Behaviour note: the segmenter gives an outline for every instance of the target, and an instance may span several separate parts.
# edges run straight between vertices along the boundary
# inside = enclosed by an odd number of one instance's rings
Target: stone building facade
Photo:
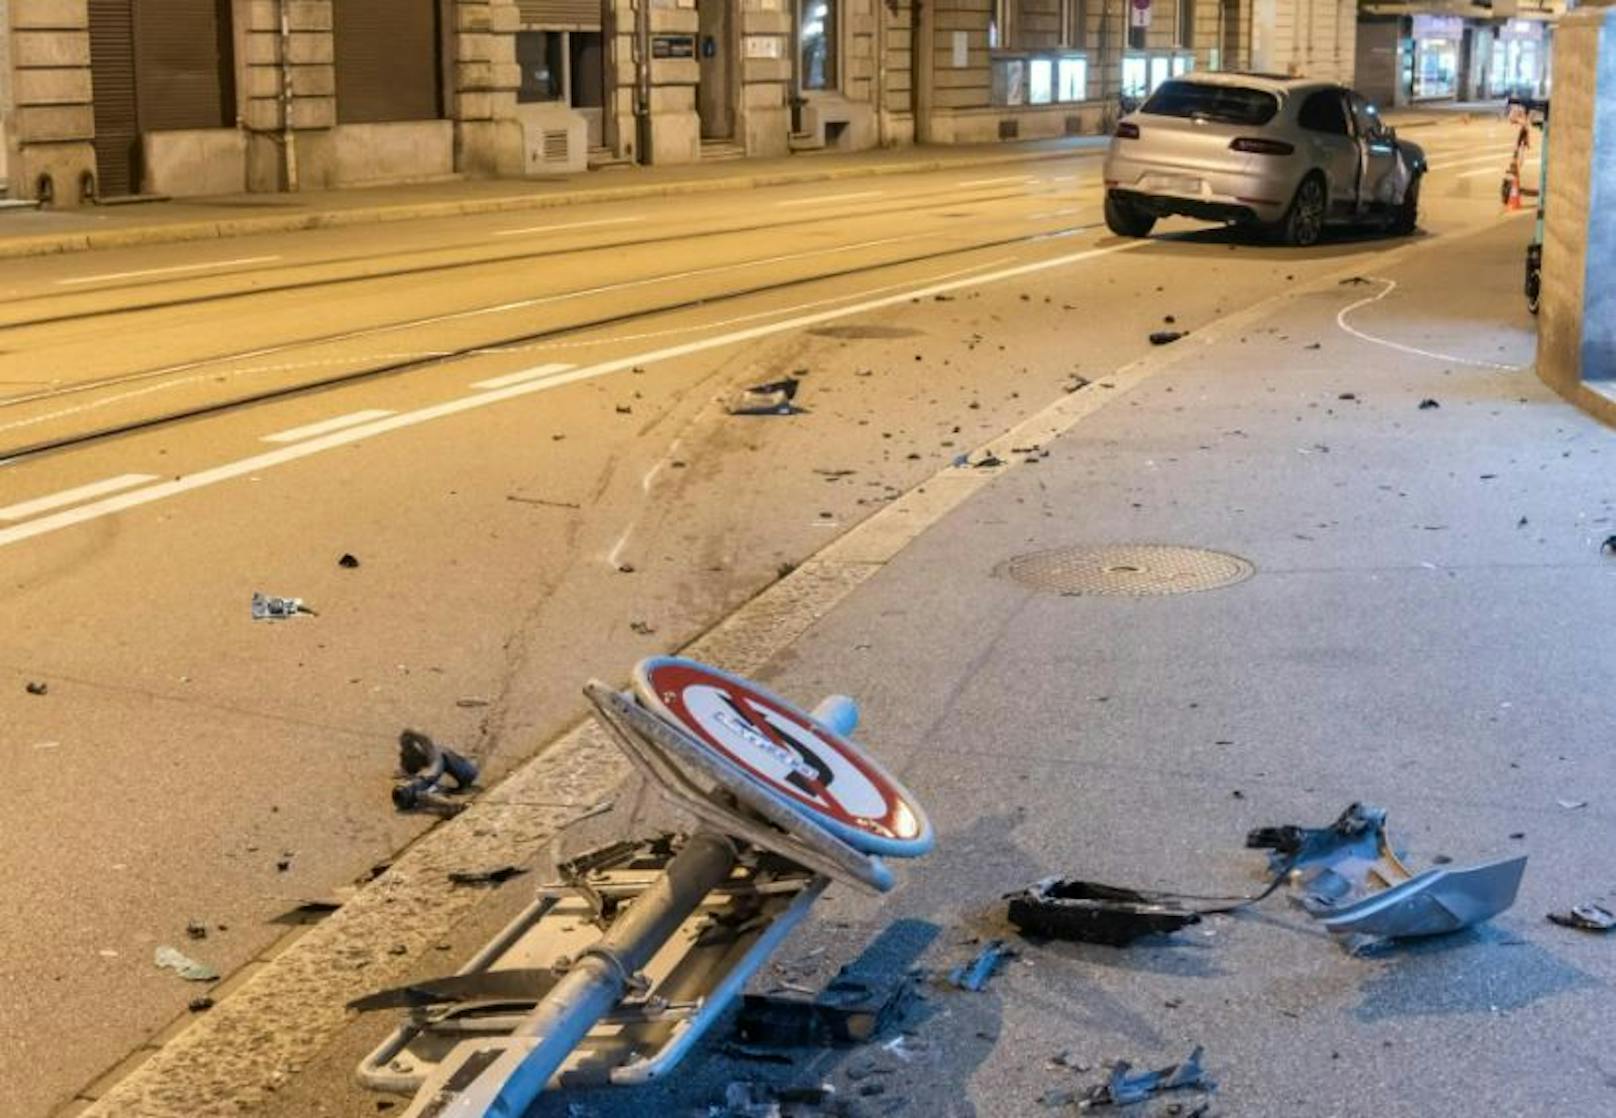
[[[1104,132],[1121,109],[1173,75],[1205,67],[1286,69],[1351,80],[1352,0],[1007,0],[0,0],[0,143],[10,194],[68,205],[92,199],[314,189],[462,176],[521,178],[626,162],[663,164],[925,143],[972,143]]]

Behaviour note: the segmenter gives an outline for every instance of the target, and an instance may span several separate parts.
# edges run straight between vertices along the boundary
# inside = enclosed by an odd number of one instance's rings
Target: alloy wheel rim
[[[1321,205],[1316,181],[1310,181],[1303,186],[1301,198],[1298,200],[1297,227],[1298,240],[1309,243],[1317,238],[1321,222]]]

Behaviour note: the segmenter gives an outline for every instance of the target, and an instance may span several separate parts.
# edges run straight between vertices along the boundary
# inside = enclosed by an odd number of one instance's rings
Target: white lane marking
[[[494,235],[507,236],[520,235],[632,223],[645,220],[643,216],[635,215],[622,217],[580,221],[498,230]]]
[[[1464,179],[1490,175],[1491,176],[1502,179],[1505,173],[1494,167],[1487,167],[1479,170],[1470,171],[1457,175],[1457,178]]]
[[[19,520],[44,512],[85,501],[156,480],[156,475],[138,474],[126,474],[5,507],[0,509],[0,521],[12,521]]]
[[[390,416],[395,413],[384,409],[370,409],[359,411],[263,436],[261,442],[281,444],[291,443]]]
[[[885,191],[877,190],[873,191],[864,191],[777,201],[776,206],[816,205],[856,199],[884,196]]]
[[[0,530],[0,548],[12,544],[298,460],[373,437],[502,402],[658,362],[817,325],[832,320],[984,284],[1014,279],[1148,246],[1149,240],[1134,241],[1079,251],[946,282],[937,282],[837,308],[811,313],[579,368],[567,373],[432,405],[241,459],[139,490]]]
[[[1366,333],[1350,325],[1346,320],[1347,316],[1357,309],[1384,299],[1398,286],[1397,281],[1373,276],[1370,280],[1386,285],[1379,293],[1361,299],[1343,308],[1336,317],[1338,327],[1361,340],[1413,355],[1446,362],[1505,371],[1517,371],[1521,366],[1463,357],[1442,353],[1407,345]]]
[[[542,378],[572,369],[574,365],[557,363],[542,365],[516,373],[474,382],[470,387],[486,390],[497,389]]]
[[[1030,181],[1029,177],[1024,175],[1016,175],[970,180],[960,182],[954,185],[961,188],[1016,183],[1024,183]]]
[[[509,354],[564,349],[591,348],[682,335],[775,317],[791,311],[836,304],[906,287],[910,280],[798,304],[791,308],[777,308],[719,320],[659,330],[567,341],[551,341],[515,346],[481,348],[469,351],[471,355]],[[263,366],[251,366],[230,371],[230,377],[350,365],[357,360],[411,361],[451,356],[448,352],[435,350],[368,354],[363,357],[328,358]],[[133,398],[212,379],[212,373],[159,383],[148,387],[97,399],[90,403],[0,425],[0,431],[26,427],[102,408]],[[931,277],[932,282],[978,273],[1008,263],[1013,257],[999,256],[964,268],[947,271]],[[520,379],[533,379],[524,373]],[[0,458],[0,467],[8,461]]]
[[[58,285],[75,285],[122,279],[205,270],[281,260],[280,255],[269,255],[221,261],[101,274],[63,279],[54,282]]]

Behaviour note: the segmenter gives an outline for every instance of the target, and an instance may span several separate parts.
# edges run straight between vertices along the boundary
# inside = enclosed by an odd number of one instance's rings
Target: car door
[[[1349,103],[1354,128],[1362,150],[1362,188],[1359,209],[1360,213],[1372,206],[1386,207],[1397,204],[1406,185],[1404,172],[1392,134],[1380,118],[1376,107],[1358,93],[1349,91]]]
[[[1344,91],[1338,87],[1330,87],[1307,94],[1298,113],[1298,124],[1311,162],[1323,170],[1327,181],[1330,211],[1337,214],[1355,212],[1357,208],[1358,184],[1361,171],[1361,150],[1349,120]]]

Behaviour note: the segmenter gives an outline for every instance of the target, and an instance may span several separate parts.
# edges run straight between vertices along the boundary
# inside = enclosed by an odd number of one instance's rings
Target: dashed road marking
[[[636,223],[646,219],[640,215],[628,216],[514,228],[495,231],[495,235],[504,236],[526,235],[547,232]]]
[[[777,201],[776,206],[786,207],[791,206],[825,204],[842,201],[883,196],[886,191],[864,191]]]
[[[573,369],[575,365],[555,363],[541,365],[514,373],[474,382],[471,387],[484,390],[498,389],[537,380]]]
[[[889,295],[715,335],[463,397],[360,424],[150,486],[132,494],[121,494],[0,531],[0,548],[267,469],[370,438],[511,399],[580,382],[645,365],[817,325],[824,322],[971,287],[1032,275],[1147,246],[1152,242],[1140,240],[1077,251],[954,280],[927,283]],[[787,307],[779,313],[790,314],[801,307]]]
[[[71,505],[131,488],[155,480],[156,476],[145,474],[126,474],[0,508],[0,521],[13,521],[25,519],[36,514]]]
[[[381,409],[367,409],[263,436],[260,441],[277,444],[292,443],[394,415],[392,411]]]
[[[65,286],[85,284],[105,281],[198,271],[274,261],[281,259],[280,255],[268,255],[220,261],[146,269],[68,278],[55,281],[56,285]]]

